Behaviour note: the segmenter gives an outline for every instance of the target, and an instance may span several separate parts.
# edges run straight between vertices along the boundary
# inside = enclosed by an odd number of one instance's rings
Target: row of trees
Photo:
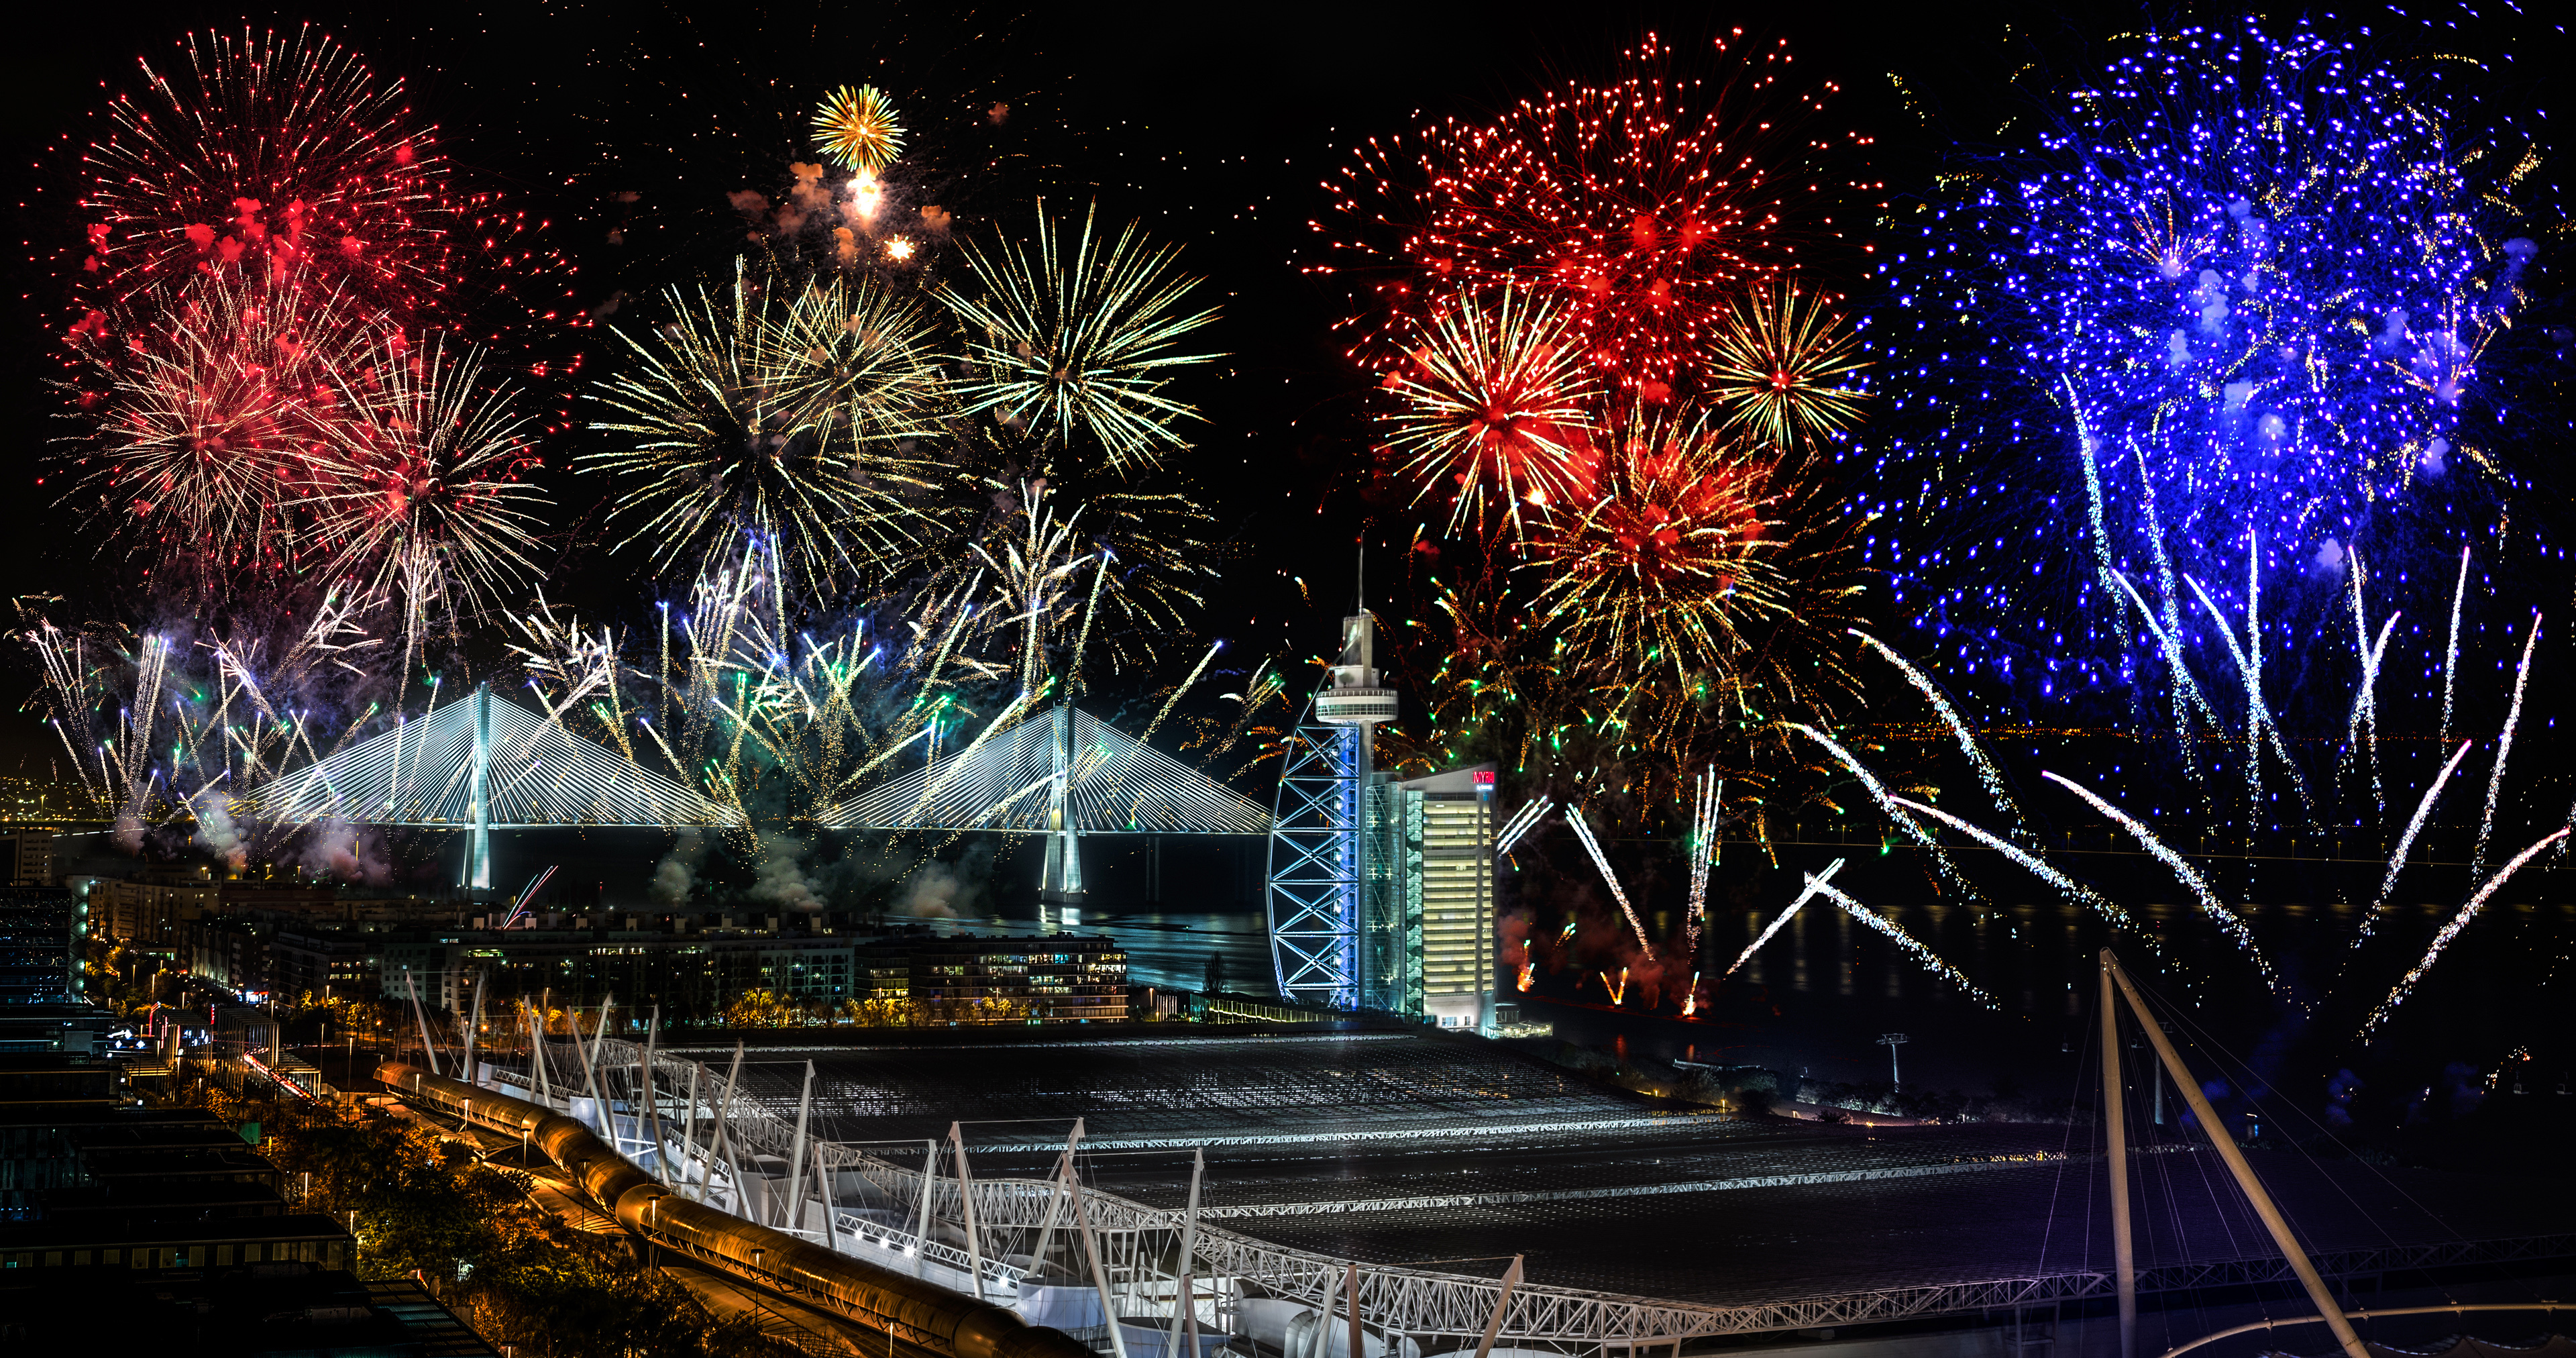
[[[778,1028],[820,1026],[888,1028],[946,1026],[952,1024],[999,1024],[1029,1021],[1033,1011],[1027,1002],[1002,998],[929,1000],[883,997],[851,998],[838,1001],[802,1000],[767,989],[745,991],[725,1007],[726,1025],[737,1028]]]

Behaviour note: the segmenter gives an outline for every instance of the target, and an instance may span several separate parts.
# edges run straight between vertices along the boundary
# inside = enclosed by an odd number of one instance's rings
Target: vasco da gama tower
[[[1281,994],[1295,1001],[1423,1018],[1450,1028],[1484,1029],[1494,1021],[1495,961],[1493,766],[1456,769],[1401,783],[1373,768],[1374,727],[1399,716],[1400,699],[1373,664],[1373,620],[1364,608],[1343,620],[1341,655],[1288,743],[1272,826],[1267,894],[1276,982]]]

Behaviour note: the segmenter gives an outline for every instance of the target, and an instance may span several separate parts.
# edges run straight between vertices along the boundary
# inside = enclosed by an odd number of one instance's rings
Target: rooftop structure
[[[1735,1120],[1608,1093],[1497,1045],[1419,1033],[1355,1032],[1307,1036],[1050,1040],[994,1034],[964,1045],[930,1033],[845,1052],[749,1052],[729,1125],[744,1145],[785,1161],[810,1125],[804,1164],[822,1164],[852,1251],[905,1251],[926,1219],[960,1285],[970,1265],[1004,1288],[1049,1217],[1052,1171],[1080,1117],[1086,1201],[1094,1225],[1143,1238],[1107,1265],[1123,1315],[1168,1313],[1167,1258],[1194,1201],[1197,1268],[1219,1297],[1207,1327],[1261,1338],[1288,1310],[1344,1307],[1334,1291],[1355,1262],[1366,1329],[1416,1340],[1425,1354],[1473,1347],[1500,1303],[1505,1346],[1573,1351],[1731,1336],[1789,1339],[1793,1331],[1881,1323],[1974,1325],[2031,1308],[2072,1319],[2111,1300],[2110,1249],[2096,1142],[2062,1125],[1997,1124],[1880,1128]],[[2260,1172],[2337,1284],[2515,1268],[2564,1271],[2576,1258],[2576,1183],[2416,1171],[2255,1150]],[[2140,1233],[2140,1287],[2156,1349],[2207,1330],[2208,1309],[2291,1283],[2291,1274],[2206,1146],[2174,1138],[2141,1145],[2132,1159],[2154,1208]],[[731,1044],[696,1050],[664,1033],[657,1089],[707,1088],[732,1067]],[[924,1213],[921,1145],[963,1127],[967,1144],[939,1143]],[[972,1162],[974,1213],[962,1215],[953,1175]],[[638,1059],[640,1045],[610,1041],[601,1071]],[[1515,1254],[1526,1267],[1505,1300],[1496,1275]]]

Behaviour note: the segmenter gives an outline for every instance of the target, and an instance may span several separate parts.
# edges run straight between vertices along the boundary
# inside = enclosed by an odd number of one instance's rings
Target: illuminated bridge
[[[1262,808],[1223,784],[1070,705],[1060,705],[998,733],[989,732],[947,758],[932,761],[825,812],[817,822],[826,829],[994,831],[1048,835],[1044,898],[1052,904],[1079,904],[1083,889],[1078,847],[1080,836],[1107,834],[1265,835],[1272,819]]]
[[[470,833],[462,884],[482,889],[491,886],[490,830],[558,826],[680,827],[737,825],[740,816],[699,793],[491,692],[486,684],[470,696],[268,783],[242,799],[245,811],[285,823],[311,823],[334,819],[352,824],[460,829]]]

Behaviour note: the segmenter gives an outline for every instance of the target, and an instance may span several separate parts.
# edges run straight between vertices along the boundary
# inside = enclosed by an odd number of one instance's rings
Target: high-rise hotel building
[[[1482,1029],[1491,1023],[1497,965],[1493,841],[1496,824],[1493,815],[1494,770],[1487,764],[1402,782],[1387,789],[1401,798],[1407,843],[1400,874],[1407,912],[1419,924],[1407,931],[1412,975],[1418,978],[1419,1015],[1443,1028]]]

